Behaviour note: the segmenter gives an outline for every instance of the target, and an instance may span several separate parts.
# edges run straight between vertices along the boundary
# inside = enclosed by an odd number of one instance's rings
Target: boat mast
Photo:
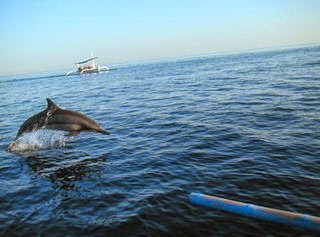
[[[93,50],[91,54],[91,55],[93,59],[92,62],[92,68],[96,68],[95,63],[94,55]]]

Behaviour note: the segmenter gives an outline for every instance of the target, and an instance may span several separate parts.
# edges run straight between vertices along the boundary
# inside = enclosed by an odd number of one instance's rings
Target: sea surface
[[[203,56],[146,63],[122,65],[109,72],[74,76],[50,73],[0,77],[0,236],[289,236],[315,236],[319,234],[309,230],[253,219],[195,205],[189,202],[188,197],[191,191],[284,210],[320,216],[320,45],[300,48],[275,49]],[[6,149],[15,137],[20,125],[28,118],[46,108],[46,98],[50,98],[61,107],[80,112],[94,119],[105,129],[111,132],[112,136],[96,133],[81,133],[73,138],[68,138],[63,146],[18,153],[9,153]]]

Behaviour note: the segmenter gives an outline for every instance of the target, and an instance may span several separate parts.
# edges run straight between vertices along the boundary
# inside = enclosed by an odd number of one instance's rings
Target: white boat
[[[110,69],[109,67],[105,66],[100,66],[95,64],[95,59],[97,59],[97,57],[92,57],[88,59],[77,63],[75,63],[76,70],[75,71],[71,71],[66,74],[66,76],[73,75],[79,75],[87,73],[97,73],[103,71],[109,71]],[[91,64],[88,63],[91,62]]]

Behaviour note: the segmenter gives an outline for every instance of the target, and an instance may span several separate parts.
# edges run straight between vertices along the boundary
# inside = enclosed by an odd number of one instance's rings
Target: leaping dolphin
[[[47,98],[48,105],[46,109],[35,115],[26,120],[21,126],[16,136],[15,141],[22,135],[29,132],[33,132],[42,129],[46,129],[61,130],[69,132],[66,136],[76,136],[78,133],[86,131],[91,132],[97,132],[105,134],[110,135],[110,133],[99,126],[95,121],[88,117],[78,112],[73,111],[60,108],[59,106],[54,103],[51,99]],[[14,142],[9,146],[9,151],[11,146]]]

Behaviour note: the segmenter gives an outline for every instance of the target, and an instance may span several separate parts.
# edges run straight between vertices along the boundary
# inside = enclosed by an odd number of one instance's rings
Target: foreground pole
[[[309,215],[290,212],[261,206],[250,204],[245,203],[231,200],[208,195],[195,193],[191,193],[189,198],[192,203],[207,207],[213,208],[238,214],[246,216],[285,224],[295,226],[301,227],[317,231],[320,231],[320,218],[313,216]]]

